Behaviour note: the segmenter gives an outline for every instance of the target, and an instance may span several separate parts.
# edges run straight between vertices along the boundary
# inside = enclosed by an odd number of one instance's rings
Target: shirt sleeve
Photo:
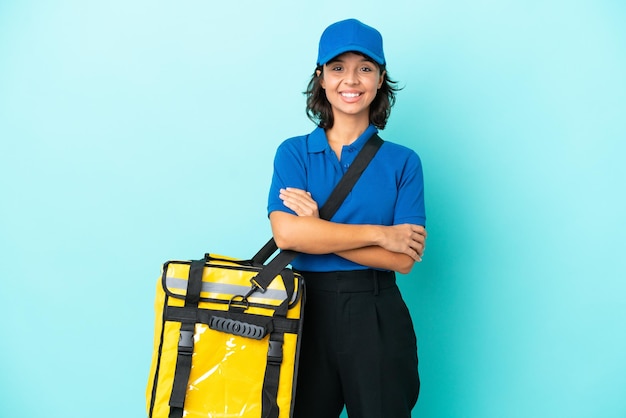
[[[398,187],[398,195],[394,217],[394,224],[401,224],[408,223],[426,226],[426,218],[424,196],[424,188],[423,171],[420,157],[412,150],[405,162]]]
[[[280,189],[291,187],[307,190],[306,177],[306,141],[304,137],[297,137],[284,141],[278,148],[274,160],[274,169],[268,199],[268,215],[274,211],[282,211],[296,215],[295,212],[285,206],[279,196]]]

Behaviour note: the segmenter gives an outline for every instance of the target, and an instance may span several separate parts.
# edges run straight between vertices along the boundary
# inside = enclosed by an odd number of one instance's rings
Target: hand
[[[313,200],[310,193],[301,189],[293,188],[288,188],[284,189],[280,189],[280,194],[279,196],[285,206],[295,212],[299,216],[311,216],[319,218],[319,214],[317,202]]]
[[[383,227],[385,232],[383,242],[380,243],[381,247],[393,252],[407,254],[416,261],[421,261],[425,247],[425,243],[427,235],[425,228],[423,226],[410,224],[403,224]]]

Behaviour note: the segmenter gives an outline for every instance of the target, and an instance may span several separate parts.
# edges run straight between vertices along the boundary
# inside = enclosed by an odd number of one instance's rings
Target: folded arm
[[[417,260],[406,254],[389,251],[379,246],[370,246],[352,250],[337,252],[337,255],[356,263],[372,268],[396,271],[403,274],[408,274],[412,269],[416,261],[421,262],[421,253]]]
[[[420,261],[425,246],[426,232],[422,226],[410,224],[395,225],[391,226],[342,224],[320,219],[316,203],[307,192],[297,189],[281,190],[281,198],[286,206],[294,211],[297,215],[279,211],[271,212],[270,218],[273,234],[278,247],[282,249],[289,249],[311,254],[323,254],[334,253],[353,262],[373,268],[387,269],[405,273],[410,271],[415,261]]]

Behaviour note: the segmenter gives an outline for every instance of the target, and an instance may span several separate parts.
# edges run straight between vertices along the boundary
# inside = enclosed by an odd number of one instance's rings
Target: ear
[[[381,74],[378,85],[378,89],[380,89],[385,81],[386,71],[383,71]]]
[[[323,79],[323,76],[320,80],[320,85],[324,90],[325,88],[324,77]],[[316,70],[316,76],[319,78],[322,73],[322,71],[320,70]]]

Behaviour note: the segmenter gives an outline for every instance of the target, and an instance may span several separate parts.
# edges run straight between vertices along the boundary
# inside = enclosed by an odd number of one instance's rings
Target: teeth
[[[352,98],[360,96],[360,93],[341,93],[341,95],[345,97]]]

